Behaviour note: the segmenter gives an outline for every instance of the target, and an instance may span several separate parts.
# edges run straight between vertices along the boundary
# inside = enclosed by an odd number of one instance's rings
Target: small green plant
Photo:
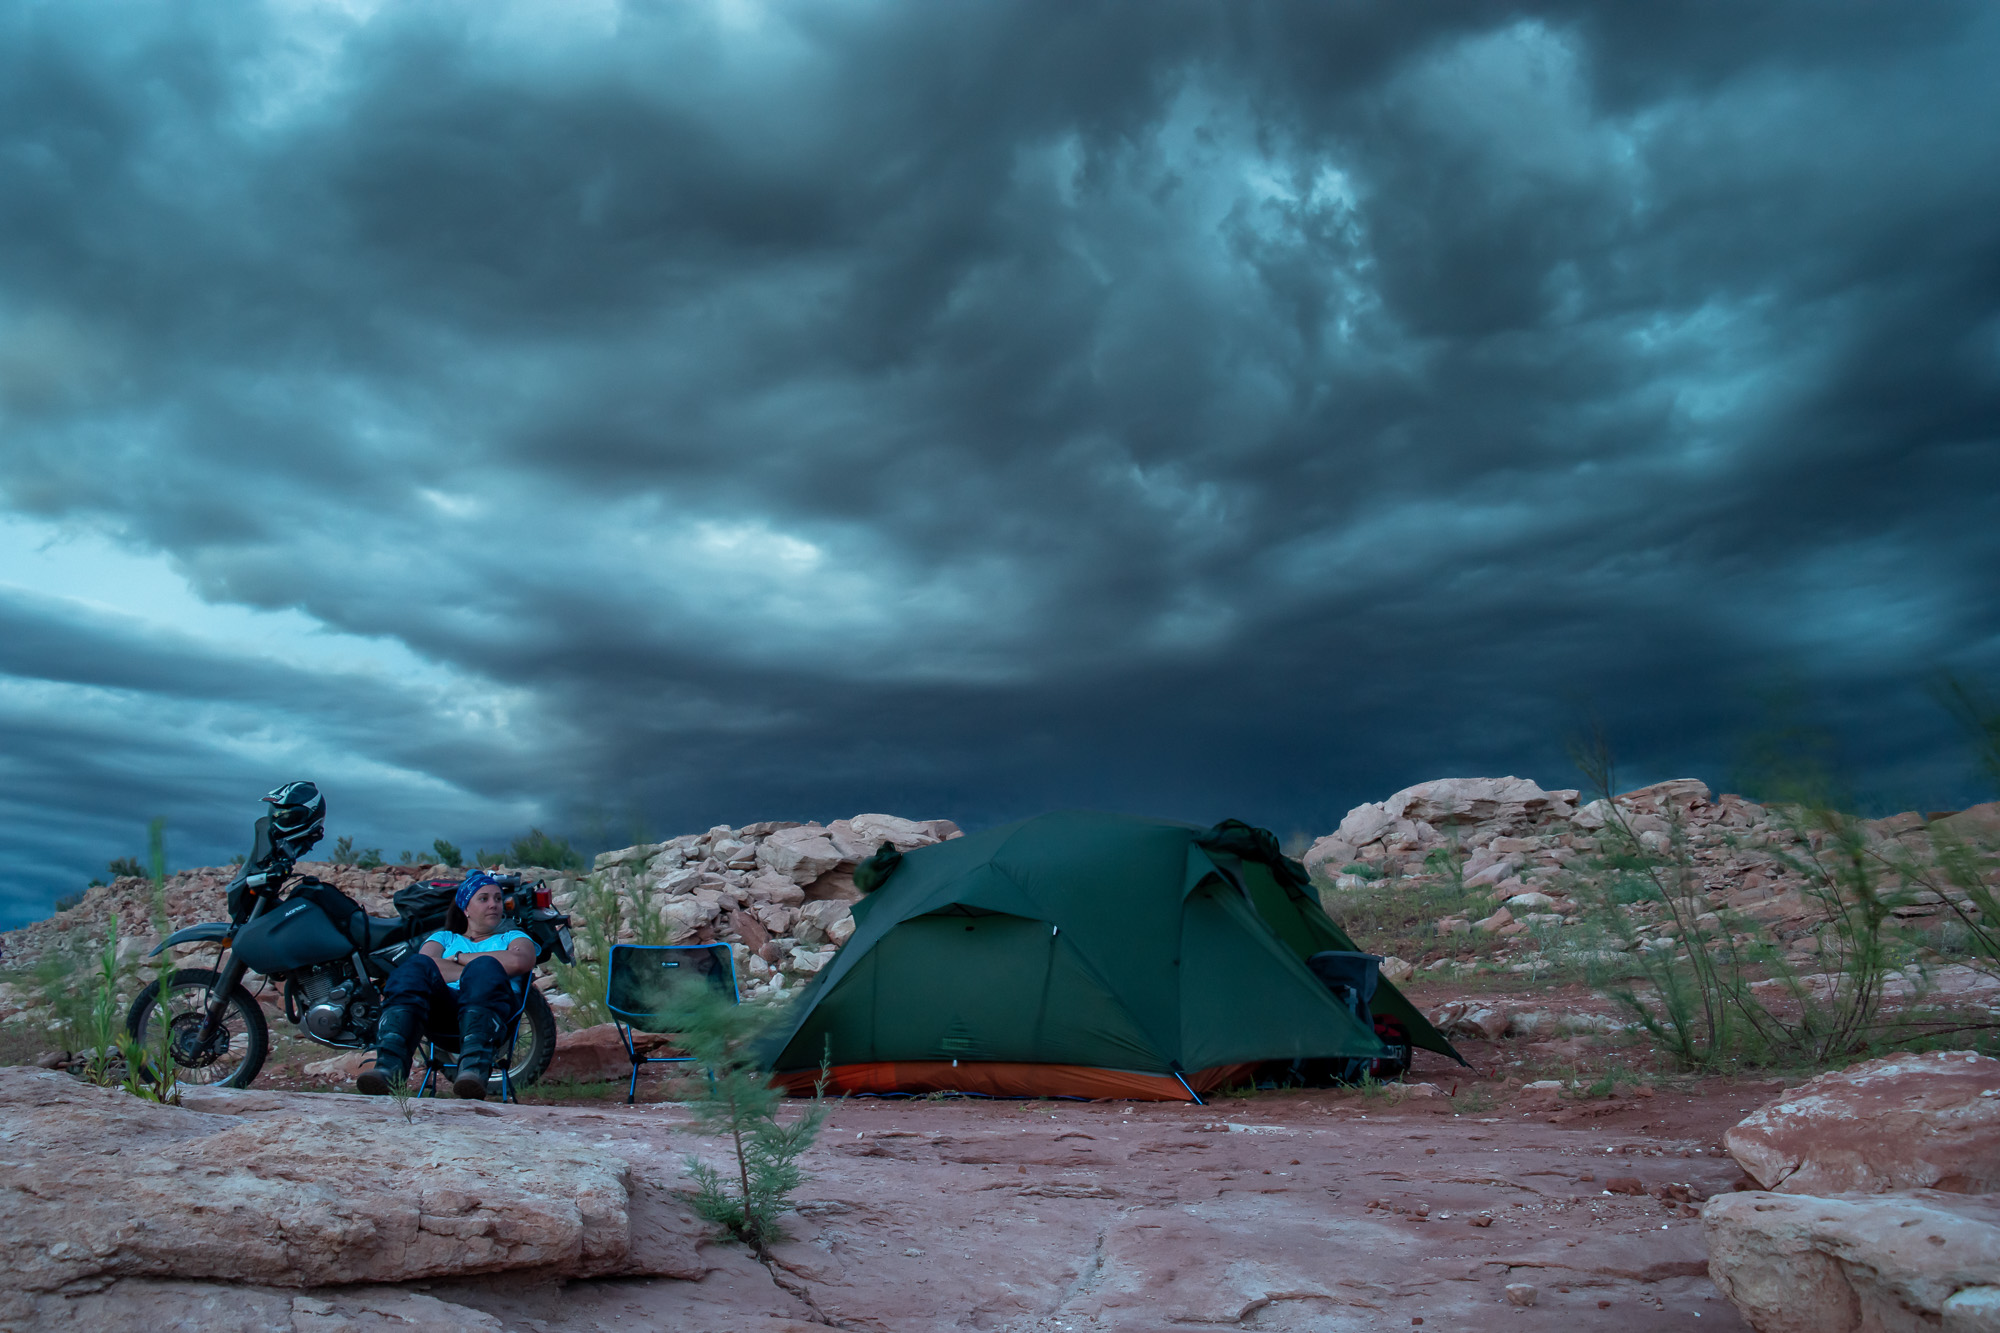
[[[580,880],[569,910],[576,942],[575,963],[566,964],[552,958],[550,965],[563,992],[575,1001],[564,1020],[576,1029],[611,1022],[613,1017],[605,1005],[610,949],[624,937],[644,946],[672,944],[672,929],[657,907],[654,892],[642,879],[624,896],[614,888],[609,875],[599,871]]]
[[[354,865],[356,850],[352,837],[344,835],[336,841],[330,856],[330,861],[336,865]]]
[[[180,1105],[178,1069],[173,1057],[173,1027],[162,1014],[162,1021],[151,1024],[151,1041],[143,1043],[128,1035],[120,1034],[119,1045],[125,1064],[124,1089],[137,1097],[168,1105]]]
[[[1453,891],[1462,893],[1464,889],[1464,863],[1455,845],[1436,847],[1425,855],[1423,863],[1426,873],[1440,877]]]
[[[773,1085],[759,1058],[760,1049],[785,1011],[781,1007],[734,1004],[704,989],[688,988],[669,1009],[679,1045],[693,1057],[690,1075],[672,1084],[677,1100],[691,1108],[702,1131],[729,1140],[726,1170],[690,1156],[687,1168],[696,1185],[693,1204],[698,1213],[750,1247],[762,1261],[770,1261],[769,1245],[783,1236],[779,1218],[803,1178],[798,1162],[814,1141],[830,1110],[823,1096],[829,1059],[825,1057],[813,1100],[788,1122],[779,1118],[787,1094]]]
[[[53,912],[60,913],[73,909],[81,904],[85,895],[82,891],[59,896],[53,903]],[[100,887],[100,882],[93,881],[91,887]]]
[[[114,911],[109,917],[106,938],[97,955],[97,964],[85,1015],[84,1038],[87,1045],[86,1078],[100,1086],[110,1086],[122,1081],[119,1065],[121,1031],[118,997],[118,917]]]
[[[136,878],[145,876],[147,871],[137,858],[128,856],[115,859],[108,863],[108,872],[113,879],[122,878]]]
[[[1452,1093],[1451,1100],[1454,1111],[1461,1114],[1479,1114],[1493,1109],[1495,1102],[1490,1090],[1482,1084],[1475,1084]]]
[[[579,1029],[613,1021],[605,1002],[611,946],[618,942],[627,911],[618,894],[607,885],[603,874],[594,874],[581,881],[569,911],[575,936],[574,964],[551,959],[550,964],[561,990],[575,1002],[565,1019]]]
[[[376,869],[381,867],[385,864],[381,848],[367,848],[360,851],[353,862],[356,868],[365,869]]]
[[[451,868],[462,868],[464,864],[463,852],[458,846],[442,838],[433,840],[432,849],[438,863]]]
[[[1366,880],[1373,881],[1381,879],[1383,873],[1380,867],[1369,862],[1363,861],[1356,861],[1343,866],[1340,873],[1355,876]]]
[[[389,1079],[389,1095],[396,1110],[409,1125],[414,1123],[416,1108],[409,1077],[405,1075],[402,1079]]]

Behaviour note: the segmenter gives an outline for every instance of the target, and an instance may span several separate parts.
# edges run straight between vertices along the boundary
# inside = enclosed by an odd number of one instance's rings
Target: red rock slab
[[[1702,1209],[1713,1282],[1733,1301],[1757,1333],[1870,1333],[1880,1330],[1954,1329],[1954,1322],[1943,1320],[1945,1302],[1965,1289],[2000,1285],[2000,1199],[1921,1191],[1818,1197],[1751,1191],[1718,1196]],[[1984,1325],[1967,1322],[1956,1327],[1972,1330]]]
[[[1744,1120],[1725,1135],[1725,1146],[1748,1174],[1767,1190],[1813,1195],[1933,1188],[1962,1193],[2000,1191],[2000,1061],[1968,1051],[1891,1056],[1814,1078]]]

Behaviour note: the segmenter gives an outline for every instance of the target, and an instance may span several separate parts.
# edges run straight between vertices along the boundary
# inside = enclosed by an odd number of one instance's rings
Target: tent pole
[[[1205,1102],[1191,1087],[1179,1071],[1174,1071],[1174,1076],[1179,1082],[1195,1105],[1204,1106]]]

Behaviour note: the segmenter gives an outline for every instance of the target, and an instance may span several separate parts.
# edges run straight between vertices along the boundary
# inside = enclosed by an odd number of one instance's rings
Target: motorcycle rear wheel
[[[226,1000],[221,1031],[205,1050],[194,1049],[210,993],[219,976],[209,969],[181,969],[164,975],[138,993],[127,1015],[127,1032],[146,1051],[154,1048],[158,1035],[153,1026],[164,1011],[171,1042],[171,1055],[181,1082],[209,1086],[247,1088],[261,1070],[269,1049],[268,1027],[261,1008],[240,985],[231,988]]]
[[[508,1071],[510,1083],[517,1088],[532,1085],[543,1075],[552,1060],[557,1038],[557,1032],[554,1014],[545,997],[532,983],[517,1033],[514,1059]],[[497,1070],[490,1082],[497,1091],[499,1083]]]

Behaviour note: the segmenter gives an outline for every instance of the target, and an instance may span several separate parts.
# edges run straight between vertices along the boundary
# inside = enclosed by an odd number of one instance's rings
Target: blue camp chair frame
[[[517,1001],[510,1017],[503,1019],[503,1029],[506,1034],[505,1051],[495,1051],[503,1102],[519,1102],[511,1077],[511,1068],[529,993],[533,988],[533,973],[519,979]],[[424,1056],[426,1071],[417,1093],[419,1098],[434,1096],[440,1069],[447,1069],[455,1079],[458,1066],[458,1055],[441,1047],[434,1036],[426,1031],[424,1038]]]
[[[692,1055],[651,1056],[639,1054],[632,1034],[636,1031],[660,1033],[661,1013],[633,1007],[632,974],[646,968],[678,968],[695,963],[697,955],[710,960],[709,985],[719,994],[727,994],[731,1003],[740,1003],[732,950],[725,944],[651,946],[632,944],[613,945],[607,969],[606,1002],[633,1068],[628,1085],[628,1104],[635,1102],[638,1075],[645,1064],[690,1063]]]

